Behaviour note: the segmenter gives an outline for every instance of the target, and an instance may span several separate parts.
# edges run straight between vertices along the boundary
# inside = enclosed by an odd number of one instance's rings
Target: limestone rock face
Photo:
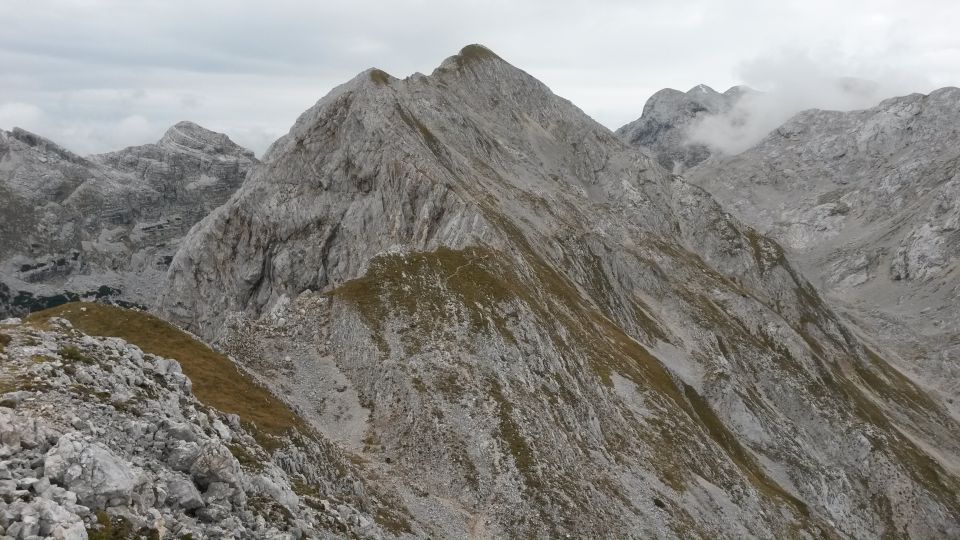
[[[367,70],[321,99],[270,150],[237,193],[189,232],[171,264],[161,308],[165,316],[230,352],[288,400],[315,428],[355,454],[367,478],[396,491],[415,535],[436,537],[784,537],[955,536],[960,533],[959,426],[942,404],[887,363],[885,350],[869,347],[837,316],[789,261],[780,245],[726,212],[707,191],[670,173],[522,71],[480,46],[469,46],[428,75],[398,79],[378,70]]]
[[[733,157],[716,156],[685,173],[686,180],[704,187],[740,219],[782,243],[789,256],[868,339],[891,352],[891,358],[954,401],[960,398],[960,326],[958,264],[960,257],[960,167],[960,89],[944,88],[927,95],[917,94],[889,99],[870,109],[848,112],[810,110],[797,115],[750,149]]]
[[[669,88],[661,90],[649,98],[645,105],[640,118],[619,128],[615,133],[632,145],[645,148],[652,152],[660,165],[670,171],[679,173],[706,160],[711,154],[711,150],[702,144],[688,142],[689,129],[706,116],[720,114],[729,110],[745,92],[751,91],[743,87],[733,87],[722,94],[705,85],[698,85],[685,93]]]
[[[156,299],[158,278],[163,275],[181,239],[192,225],[225,201],[239,186],[249,169],[257,162],[252,153],[234,144],[226,136],[183,121],[172,128],[156,143],[84,158],[75,155],[52,142],[20,129],[0,133],[0,196],[5,201],[0,218],[0,315],[21,313],[80,298],[109,298],[147,305]]]

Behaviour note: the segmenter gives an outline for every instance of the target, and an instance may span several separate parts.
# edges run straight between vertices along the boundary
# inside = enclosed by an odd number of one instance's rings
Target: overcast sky
[[[394,0],[390,1],[96,0],[3,0],[0,4],[0,128],[25,127],[81,153],[104,151],[156,140],[172,124],[185,118],[226,134],[260,154],[272,140],[285,133],[297,116],[333,87],[372,65],[401,78],[416,71],[427,73],[467,43],[481,43],[533,75],[612,129],[638,117],[648,96],[664,86],[686,90],[701,82],[721,90],[742,83],[771,91],[839,76],[853,76],[878,81],[883,92],[904,93],[960,84],[960,2],[944,0],[870,1],[814,0],[634,1],[562,0],[506,1]],[[802,91],[810,106],[817,106],[816,83]]]

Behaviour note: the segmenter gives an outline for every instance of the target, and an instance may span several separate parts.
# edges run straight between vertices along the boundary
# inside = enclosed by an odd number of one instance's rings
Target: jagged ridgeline
[[[889,365],[884,350],[869,349],[793,267],[778,244],[728,215],[706,192],[672,175],[536,80],[481,46],[468,46],[428,75],[399,79],[372,69],[334,90],[301,116],[288,134],[274,143],[234,196],[191,229],[171,262],[159,309],[164,316],[232,354],[288,401],[306,422],[353,456],[367,481],[397,495],[410,534],[437,537],[857,537],[951,537],[960,534],[957,463],[959,425],[940,403]]]

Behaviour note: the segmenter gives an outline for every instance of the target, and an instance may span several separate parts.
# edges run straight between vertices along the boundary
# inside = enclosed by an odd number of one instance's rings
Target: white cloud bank
[[[814,55],[809,52],[791,50],[756,59],[741,66],[741,75],[748,87],[760,91],[746,93],[727,111],[721,114],[706,117],[691,127],[688,136],[690,142],[704,144],[725,154],[737,154],[752,146],[798,112],[812,108],[845,111],[869,108],[890,97],[932,88],[932,83],[922,74],[912,73],[842,57],[835,51]]]

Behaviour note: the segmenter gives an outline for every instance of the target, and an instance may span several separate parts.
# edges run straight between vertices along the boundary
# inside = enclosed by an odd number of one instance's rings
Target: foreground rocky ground
[[[282,438],[269,435],[270,429],[203,404],[192,391],[192,383],[177,361],[146,353],[121,339],[88,336],[65,319],[40,315],[25,321],[11,318],[0,323],[0,525],[7,538],[258,538],[379,537],[383,531],[370,514],[356,507],[371,504],[360,483],[350,479],[349,465],[337,462],[308,431],[291,429]],[[60,310],[78,318],[89,318],[106,307],[74,305]],[[263,396],[247,395],[236,398],[262,402]]]

